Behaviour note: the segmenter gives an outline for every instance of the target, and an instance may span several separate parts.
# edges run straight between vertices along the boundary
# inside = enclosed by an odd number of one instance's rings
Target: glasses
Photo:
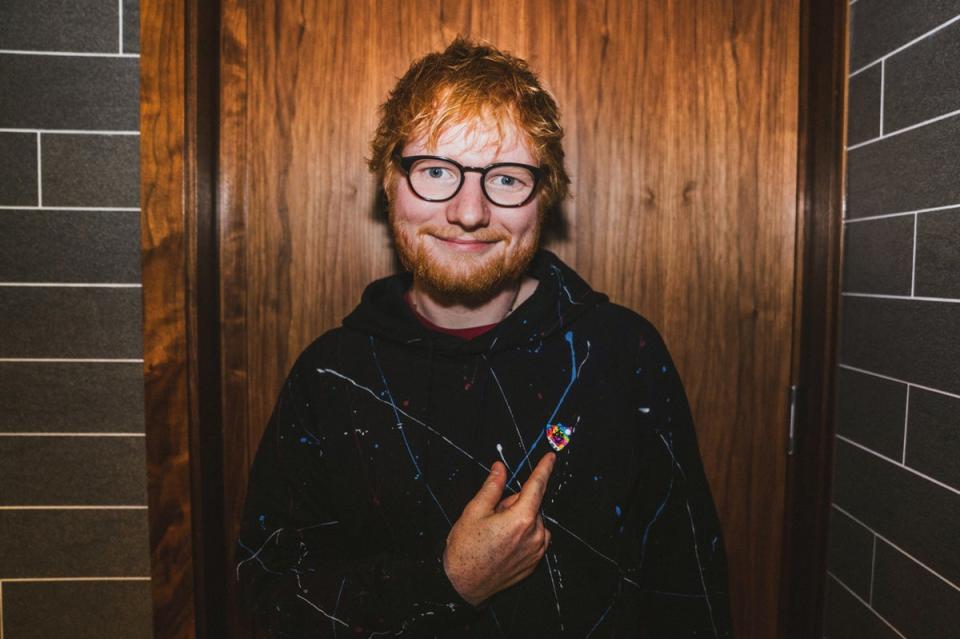
[[[467,172],[480,173],[482,192],[492,204],[502,207],[520,207],[532,200],[543,175],[542,168],[519,163],[497,163],[482,167],[466,167],[450,159],[433,156],[417,155],[403,157],[395,156],[406,175],[409,186],[415,195],[424,200],[434,202],[447,201],[455,197],[462,187]]]

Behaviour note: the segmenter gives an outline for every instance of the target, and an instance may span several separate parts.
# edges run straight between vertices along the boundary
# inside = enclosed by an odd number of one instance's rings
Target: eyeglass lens
[[[415,193],[420,197],[429,200],[445,200],[453,196],[460,187],[462,179],[461,169],[456,165],[438,158],[425,158],[414,162],[409,171],[410,184]],[[490,201],[500,206],[516,206],[527,200],[535,185],[535,177],[531,171],[523,166],[511,165],[502,165],[491,168],[482,176],[484,192]]]

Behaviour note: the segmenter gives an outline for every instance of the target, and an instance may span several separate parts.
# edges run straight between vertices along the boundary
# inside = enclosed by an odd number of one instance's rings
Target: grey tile
[[[906,464],[931,477],[960,490],[960,399],[912,387],[910,395]]]
[[[840,367],[837,372],[837,433],[847,437],[879,453],[898,460],[902,458],[903,433],[906,415],[906,401],[907,385]]]
[[[0,280],[8,282],[43,282],[138,283],[140,276],[140,254],[139,211],[48,211],[44,210],[16,211],[5,210],[0,213]]]
[[[145,438],[140,436],[0,436],[0,459],[5,460],[0,466],[0,505],[146,505],[146,465],[144,444]]]
[[[0,49],[84,52],[117,52],[119,35],[118,22],[118,5],[116,0],[3,0],[0,4]]]
[[[37,138],[33,133],[0,133],[0,205],[23,205],[36,206],[38,202]]]
[[[144,386],[142,363],[49,362],[0,362],[0,432],[144,432]]]
[[[842,441],[836,439],[833,490],[833,503],[884,538],[888,539],[925,564],[956,583],[960,580],[960,546],[956,542],[957,523],[960,519],[960,501],[954,493],[897,465]]]
[[[149,576],[150,571],[147,510],[84,510],[0,510],[0,578]]]
[[[960,203],[960,181],[957,168],[960,164],[960,115],[939,121],[859,147],[848,152],[847,216],[851,218],[888,213],[910,211]]]
[[[893,131],[956,110],[960,107],[960,21],[951,25],[886,60],[885,65],[884,106],[884,131]]]
[[[960,323],[960,304],[931,301],[875,298],[844,296],[842,302],[842,319],[840,353],[840,363],[885,375],[900,380],[954,393],[960,393],[960,340],[956,339]]]
[[[855,70],[910,42],[960,13],[960,0],[914,0],[908,3],[901,0],[867,0],[850,5],[851,16],[850,39],[850,69]]]
[[[860,73],[849,79],[847,144],[852,145],[880,136],[881,86],[881,69],[878,65]]]
[[[908,637],[921,637],[925,639],[948,639],[955,638],[960,627],[960,591],[945,582],[882,540],[878,540],[872,605],[875,610]]]
[[[104,135],[92,135],[44,134],[42,138],[43,202],[49,206],[138,207],[140,194],[139,171],[139,137],[127,135],[112,136]]]
[[[887,625],[867,606],[851,594],[834,579],[828,577],[827,582],[825,612],[824,635],[827,639],[900,639],[898,635]]]
[[[139,130],[139,60],[135,58],[41,55],[0,54],[0,127],[11,128],[123,130]]]
[[[138,53],[140,50],[139,0],[123,0],[123,49],[125,53]]]
[[[151,586],[149,581],[85,581],[67,582],[9,582],[3,585],[3,621],[5,634],[16,639],[48,639],[56,637],[69,637],[73,639],[102,639],[106,638],[147,639],[152,638],[152,611]]]
[[[827,569],[860,596],[865,599],[869,598],[873,556],[874,534],[837,509],[831,509],[829,532],[828,557]]]
[[[913,256],[914,216],[897,216],[846,224],[844,228],[843,291],[848,292],[875,293],[909,295],[911,291]]]
[[[132,288],[0,287],[0,306],[4,311],[0,316],[0,357],[11,358],[110,358],[129,359],[142,357],[141,290]]]
[[[960,298],[960,207],[943,211],[930,212],[919,215],[917,233],[915,294],[919,296],[952,298],[956,299]]]

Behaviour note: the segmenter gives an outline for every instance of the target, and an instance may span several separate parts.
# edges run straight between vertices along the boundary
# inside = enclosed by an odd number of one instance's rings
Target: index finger
[[[540,504],[545,494],[549,477],[553,469],[556,457],[554,453],[550,452],[542,458],[532,472],[530,476],[521,489],[516,505],[522,508],[530,509],[534,512],[539,511]]]

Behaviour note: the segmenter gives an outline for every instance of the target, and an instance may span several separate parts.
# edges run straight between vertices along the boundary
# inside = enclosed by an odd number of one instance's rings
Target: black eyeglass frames
[[[508,162],[491,164],[485,167],[468,167],[448,158],[426,155],[404,156],[394,155],[406,175],[409,186],[416,196],[426,201],[439,202],[450,200],[458,194],[464,184],[466,172],[480,173],[482,191],[487,199],[496,206],[513,208],[523,206],[533,199],[544,173],[542,168],[525,164]]]

